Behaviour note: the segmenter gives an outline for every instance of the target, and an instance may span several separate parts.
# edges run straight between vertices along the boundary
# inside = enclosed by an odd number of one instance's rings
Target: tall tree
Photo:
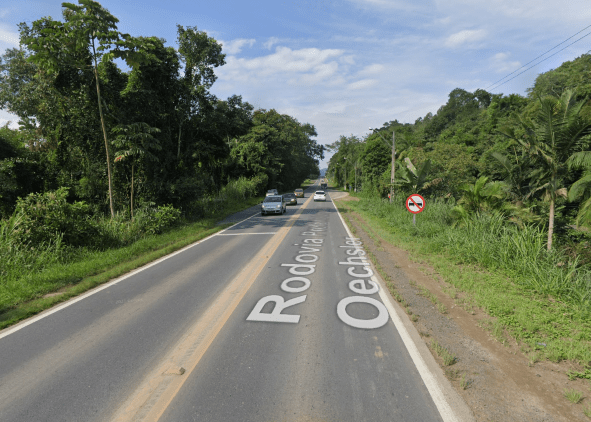
[[[115,162],[130,160],[131,162],[130,204],[130,211],[131,217],[133,220],[134,201],[134,172],[135,166],[139,158],[144,158],[152,162],[157,162],[158,158],[156,152],[161,150],[162,148],[158,140],[152,134],[161,132],[159,128],[150,127],[145,121],[126,125],[118,125],[112,131],[117,134],[113,142],[121,150],[116,152]]]
[[[555,212],[555,203],[558,196],[566,196],[566,189],[563,185],[565,176],[568,170],[567,160],[575,151],[575,146],[590,132],[591,121],[582,117],[581,111],[586,101],[576,102],[573,90],[565,90],[560,98],[552,97],[538,97],[539,107],[532,120],[527,120],[517,115],[524,133],[522,137],[516,134],[514,128],[502,129],[502,133],[509,137],[518,141],[535,162],[537,166],[530,174],[534,187],[531,194],[541,191],[544,193],[544,199],[550,203],[547,249],[550,250],[552,246]]]
[[[48,74],[58,73],[66,67],[71,67],[82,70],[90,67],[93,71],[96,86],[99,115],[104,139],[108,174],[109,195],[110,215],[114,218],[114,211],[112,181],[112,170],[107,132],[103,111],[103,102],[101,98],[98,70],[98,62],[102,59],[111,60],[115,58],[122,58],[132,67],[136,66],[145,58],[139,51],[140,46],[136,39],[117,31],[118,19],[96,1],[90,0],[79,0],[79,5],[68,3],[62,3],[64,22],[56,21],[48,17],[34,21],[30,29],[25,23],[20,25],[21,33],[21,43],[34,53],[28,59],[36,64]]]

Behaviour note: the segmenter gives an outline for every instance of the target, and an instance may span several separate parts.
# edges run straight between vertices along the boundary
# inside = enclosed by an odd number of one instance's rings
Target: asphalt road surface
[[[401,329],[385,292],[376,279],[361,244],[348,233],[328,193],[326,202],[310,201],[317,184],[284,215],[260,216],[260,212],[224,231],[14,327],[0,332],[0,421],[287,421],[448,421],[459,420],[437,384]]]

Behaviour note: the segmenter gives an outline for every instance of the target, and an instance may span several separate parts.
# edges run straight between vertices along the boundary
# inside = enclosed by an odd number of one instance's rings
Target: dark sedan
[[[289,205],[297,205],[298,203],[295,193],[288,193],[283,195],[284,199],[288,206]]]

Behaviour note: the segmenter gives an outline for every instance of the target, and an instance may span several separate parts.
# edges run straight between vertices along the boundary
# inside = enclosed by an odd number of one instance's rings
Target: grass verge
[[[227,216],[252,206],[258,199],[238,204],[234,204],[225,208],[224,212],[215,219],[211,218],[186,224],[159,235],[148,236],[125,247],[101,251],[83,250],[76,254],[75,261],[49,265],[41,271],[26,273],[20,278],[0,283],[0,330],[84,292],[200,240],[227,227],[232,224],[217,225],[216,222]],[[51,292],[56,294],[47,297]]]
[[[589,310],[568,300],[546,293],[542,293],[531,284],[527,284],[522,280],[548,272],[549,284],[563,276],[549,268],[548,256],[528,263],[523,258],[523,264],[530,266],[519,271],[516,262],[510,267],[501,265],[496,261],[477,262],[478,253],[486,254],[475,242],[485,240],[479,230],[490,230],[484,225],[478,229],[475,224],[467,231],[453,228],[434,210],[430,216],[426,211],[417,218],[417,225],[427,226],[421,229],[412,226],[410,213],[392,206],[384,206],[363,198],[359,201],[339,201],[338,206],[344,217],[352,217],[352,211],[357,212],[371,229],[371,238],[378,237],[407,251],[415,261],[421,261],[433,267],[440,278],[448,284],[446,291],[458,303],[472,313],[475,306],[483,310],[494,319],[489,328],[501,342],[506,343],[505,334],[509,335],[517,341],[525,354],[535,354],[535,361],[545,359],[555,362],[567,360],[580,364],[584,369],[576,374],[576,378],[587,378],[591,373],[591,322],[589,318]],[[522,248],[537,249],[525,240],[526,232],[523,239],[501,238],[512,242]],[[444,238],[457,239],[455,246],[447,247]],[[468,240],[462,239],[462,235],[472,237]],[[483,247],[492,247],[488,244]]]

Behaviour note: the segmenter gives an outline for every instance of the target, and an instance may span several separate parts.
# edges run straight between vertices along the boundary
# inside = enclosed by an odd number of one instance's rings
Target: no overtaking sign
[[[408,211],[414,214],[417,214],[423,211],[425,206],[425,201],[423,197],[421,195],[417,194],[412,194],[407,198],[406,203],[406,207]]]

